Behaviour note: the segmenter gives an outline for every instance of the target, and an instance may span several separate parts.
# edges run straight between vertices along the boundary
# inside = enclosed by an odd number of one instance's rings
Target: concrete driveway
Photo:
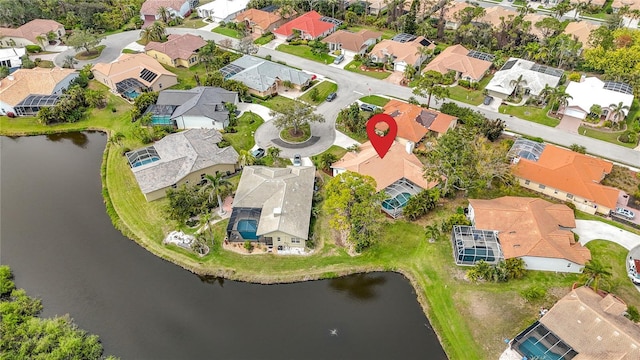
[[[272,119],[272,117],[270,114],[270,109],[264,106],[256,104],[250,103],[239,103],[237,107],[238,109],[242,113],[250,111],[260,116],[266,122]]]
[[[580,243],[584,245],[590,241],[600,239],[610,241],[620,245],[629,250],[640,245],[640,236],[627,231],[599,221],[589,220],[576,220],[576,228],[572,231],[580,236]]]

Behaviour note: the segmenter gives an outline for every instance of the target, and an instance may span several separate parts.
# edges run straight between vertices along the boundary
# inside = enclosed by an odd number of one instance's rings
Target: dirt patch
[[[620,189],[631,195],[639,191],[640,179],[635,172],[632,171],[625,167],[617,165],[614,165],[612,170],[610,174],[606,175],[602,183],[602,184]],[[629,202],[631,206],[632,201],[629,201]]]
[[[491,358],[498,358],[506,347],[504,339],[509,339],[516,335],[518,331],[527,326],[536,318],[537,312],[535,305],[526,303],[522,297],[515,291],[493,292],[471,290],[459,298],[468,299],[466,303],[458,305],[460,312],[466,317],[473,319],[470,323],[474,324],[471,329],[475,340]],[[483,284],[469,286],[483,286]]]

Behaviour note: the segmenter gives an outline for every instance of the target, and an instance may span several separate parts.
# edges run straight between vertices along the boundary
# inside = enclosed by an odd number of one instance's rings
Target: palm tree
[[[270,157],[275,160],[280,155],[281,149],[277,147],[269,147],[267,151],[269,157]]]
[[[255,164],[256,158],[252,155],[250,151],[246,150],[240,150],[239,153],[239,164],[242,169],[245,166],[250,166],[254,164]]]
[[[163,40],[166,34],[166,29],[165,24],[159,21],[155,21],[155,22],[146,28],[141,31],[141,42],[146,43],[153,41],[159,42]]]
[[[607,267],[597,261],[593,259],[587,262],[583,270],[583,275],[586,279],[585,285],[592,287],[593,290],[597,292],[600,281],[609,279],[613,274],[609,271],[611,267]]]
[[[66,55],[63,61],[63,63],[62,67],[65,68],[73,69],[76,64],[78,64],[78,61],[71,55]]]
[[[422,71],[422,66],[424,63],[428,63],[433,54],[433,50],[425,46],[419,48],[415,55],[417,55],[422,58],[423,57],[425,57],[425,59],[419,63],[418,72],[419,75]]]
[[[516,98],[519,94],[521,85],[522,84],[527,82],[524,80],[522,74],[521,76],[520,74],[518,78],[511,81],[510,84],[510,85],[514,86],[514,94]]]
[[[572,99],[572,96],[567,93],[563,90],[559,88],[557,88],[554,92],[555,101],[554,108],[557,103],[557,108],[555,111],[556,115],[560,108],[564,107],[568,105],[569,99]]]
[[[108,142],[111,144],[118,145],[122,146],[122,140],[126,139],[125,138],[125,135],[121,132],[114,132],[110,137]]]
[[[160,16],[165,24],[167,24],[171,16],[170,12],[169,11],[166,7],[159,7],[158,10],[157,15],[161,15]]]
[[[209,174],[205,174],[204,178],[205,184],[202,186],[201,191],[209,194],[209,202],[213,201],[214,197],[218,197],[217,198],[219,209],[219,215],[221,216],[225,214],[223,207],[221,196],[221,193],[224,188],[231,185],[229,181],[223,178],[223,174],[218,172],[217,172],[215,176]]]
[[[441,234],[439,227],[437,224],[430,224],[432,225],[427,225],[425,228],[425,235],[429,240],[429,242],[435,242],[435,241]]]
[[[332,164],[338,160],[337,156],[335,154],[326,152],[321,155],[316,157],[314,157],[314,164],[319,170],[326,171],[330,168],[331,164]]]
[[[626,117],[626,113],[629,109],[629,106],[623,104],[623,102],[620,102],[617,104],[614,103],[609,105],[611,115],[610,119],[611,119],[613,123],[619,123],[619,121],[624,119]]]
[[[44,50],[45,46],[45,41],[47,41],[47,40],[46,36],[41,35],[37,35],[35,39],[40,45],[43,50]]]

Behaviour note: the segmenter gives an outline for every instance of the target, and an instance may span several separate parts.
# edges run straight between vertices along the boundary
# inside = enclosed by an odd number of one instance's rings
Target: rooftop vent
[[[282,208],[278,207],[273,209],[273,213],[276,217],[277,216],[282,214]]]

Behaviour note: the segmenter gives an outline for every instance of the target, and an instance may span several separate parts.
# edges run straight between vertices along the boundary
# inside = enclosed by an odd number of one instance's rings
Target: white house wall
[[[225,121],[225,123],[221,123],[213,120],[213,119],[203,116],[181,116],[175,119],[176,125],[179,129],[212,129],[221,130],[228,125],[228,121]]]
[[[74,73],[72,74],[71,74],[66,77],[56,85],[52,92],[52,94],[54,94],[58,95],[62,94],[63,90],[68,88],[72,80],[78,77],[79,75],[78,73]]]
[[[5,115],[9,112],[13,112],[14,114],[16,113],[14,108],[10,105],[9,104],[2,101],[0,101],[0,115]]]
[[[551,271],[569,273],[581,273],[584,266],[565,259],[539,257],[527,256],[523,256],[522,259],[525,263],[526,270]]]

